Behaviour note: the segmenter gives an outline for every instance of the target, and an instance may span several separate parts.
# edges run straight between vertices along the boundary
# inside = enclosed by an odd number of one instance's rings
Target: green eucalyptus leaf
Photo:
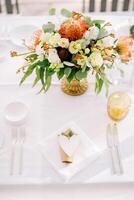
[[[61,13],[63,16],[68,18],[72,16],[72,12],[71,12],[68,10],[63,8],[62,10],[61,8]]]
[[[65,68],[64,72],[67,78],[70,74],[72,69],[68,67],[69,68]]]
[[[67,78],[68,82],[70,82],[74,79],[72,78],[75,78],[76,69],[74,68],[73,68],[70,74]]]
[[[37,65],[38,65],[39,61],[35,61],[34,63],[30,65],[22,78],[20,82],[20,87],[24,81],[31,75]]]
[[[77,71],[75,75],[77,80],[80,80],[87,77],[87,71],[82,72],[82,70],[78,70],[80,71]]]
[[[85,20],[88,25],[91,25],[92,23],[92,21],[90,17],[86,17],[86,19]]]
[[[40,79],[40,72],[38,66],[36,68],[36,78],[35,79],[32,87],[33,87],[37,84]]]
[[[42,87],[37,94],[39,94],[44,90],[44,86],[42,86]]]
[[[82,72],[85,72],[87,67],[86,63],[82,68]]]
[[[95,89],[96,93],[99,94],[101,92],[104,81],[103,80],[100,76],[101,75],[96,74],[96,78]]]
[[[101,28],[101,24],[102,24],[106,21],[100,20],[95,20],[91,21],[94,22],[92,23],[96,25],[94,26],[96,26],[100,29]]]
[[[42,68],[48,68],[50,65],[49,61],[47,60],[49,59],[46,59],[42,61],[39,61],[38,65]]]
[[[45,69],[44,68],[40,68],[40,78],[42,85],[42,86],[44,89],[45,91],[46,82],[45,84],[44,79]]]
[[[105,28],[101,28],[99,32],[98,38],[100,39],[108,35],[108,32]]]
[[[102,75],[101,73],[101,77],[104,83],[106,90],[106,96],[108,96],[109,90],[109,86],[111,83],[107,78],[105,74],[103,73]]]
[[[51,8],[50,10],[49,8],[49,15],[55,15],[56,13],[56,9],[55,8]]]
[[[45,92],[47,92],[51,85],[51,78],[52,80],[51,76],[48,76],[46,80],[46,85]]]
[[[28,54],[25,58],[26,60],[29,59],[30,59],[31,62],[34,62],[37,58],[37,54],[33,53]]]
[[[98,93],[100,93],[102,89],[103,83],[104,83],[102,79],[100,77],[99,82],[99,86]]]
[[[51,32],[50,33],[54,31],[55,29],[55,25],[53,23],[49,22],[48,23],[43,25],[42,28],[45,33],[47,32]]]
[[[102,20],[93,20],[92,22],[95,24],[102,24],[106,21]]]
[[[57,76],[59,80],[64,76],[64,69],[62,68],[57,72]]]

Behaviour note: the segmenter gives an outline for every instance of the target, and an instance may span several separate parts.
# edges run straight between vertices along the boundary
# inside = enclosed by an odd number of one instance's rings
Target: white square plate
[[[56,131],[48,137],[43,139],[40,143],[39,146],[42,153],[45,158],[63,178],[64,178],[66,182],[75,174],[86,167],[89,164],[97,159],[97,158],[100,154],[100,152],[96,145],[90,140],[86,133],[83,132],[74,122],[70,122],[58,130]],[[74,162],[70,164],[66,164],[62,163],[60,156],[58,143],[57,136],[68,129],[70,128],[73,132],[79,134],[81,142],[76,155],[75,154]]]

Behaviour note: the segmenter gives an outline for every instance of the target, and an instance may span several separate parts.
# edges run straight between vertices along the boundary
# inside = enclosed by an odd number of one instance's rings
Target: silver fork
[[[24,151],[23,153],[24,149],[25,135],[25,127],[20,127],[20,136],[19,134],[20,138],[19,140],[20,150],[19,163],[19,173],[21,176],[23,169],[23,155]]]
[[[12,137],[12,145],[11,150],[10,165],[10,175],[13,175],[14,169],[15,155],[15,150],[18,139],[18,131],[16,127],[12,127],[11,131]]]

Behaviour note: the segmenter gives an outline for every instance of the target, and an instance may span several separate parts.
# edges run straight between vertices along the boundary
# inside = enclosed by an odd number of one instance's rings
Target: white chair
[[[105,12],[109,11],[113,12],[118,11],[134,11],[134,0],[83,0],[83,12]]]
[[[19,0],[19,4],[20,12],[22,15],[47,15],[49,11],[50,8],[56,8],[57,12],[59,13],[62,8],[65,8],[71,10],[75,10],[79,12],[82,12],[82,0]]]
[[[0,13],[15,14],[19,14],[19,5],[18,0],[0,0]]]

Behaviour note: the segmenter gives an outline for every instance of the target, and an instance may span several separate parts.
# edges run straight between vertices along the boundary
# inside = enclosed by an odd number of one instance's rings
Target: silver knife
[[[114,151],[113,134],[112,136],[111,126],[109,123],[107,126],[107,138],[106,136],[107,140],[107,146],[108,146],[111,159],[110,158],[111,162],[111,170],[112,174],[116,174],[115,160]]]
[[[119,144],[119,138],[117,125],[116,122],[113,126],[113,133],[114,145],[115,147],[117,160],[119,168],[119,174],[123,174],[124,172],[122,163],[120,151]]]

